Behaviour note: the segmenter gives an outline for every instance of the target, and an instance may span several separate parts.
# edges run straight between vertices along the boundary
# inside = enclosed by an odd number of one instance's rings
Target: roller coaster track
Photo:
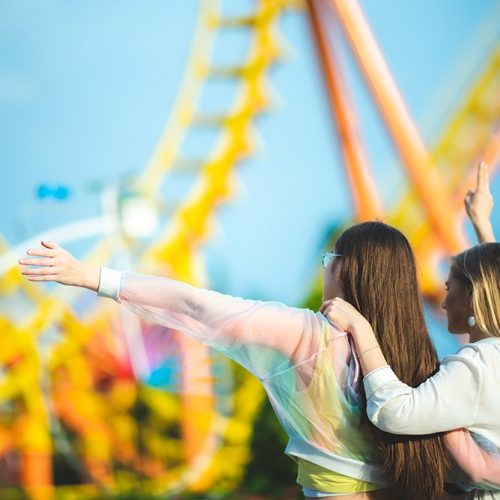
[[[33,437],[20,444],[8,441],[5,434],[1,449],[20,448],[24,452],[23,485],[36,496],[44,497],[50,489],[50,455],[52,451],[49,408],[70,428],[81,436],[82,464],[90,481],[106,488],[130,490],[139,480],[137,474],[147,476],[149,490],[160,492],[180,490],[190,486],[193,490],[206,489],[216,482],[227,486],[238,481],[248,456],[245,449],[251,434],[251,423],[262,399],[262,390],[258,382],[244,375],[233,393],[233,413],[225,416],[217,413],[213,388],[204,386],[198,396],[196,384],[189,386],[189,377],[182,378],[186,394],[179,399],[148,387],[137,388],[127,377],[131,369],[126,357],[120,360],[111,352],[117,348],[111,324],[117,310],[111,305],[100,305],[85,319],[79,318],[61,292],[45,293],[23,281],[10,262],[0,280],[3,294],[30,301],[35,307],[21,322],[5,318],[5,330],[12,332],[8,339],[20,339],[10,357],[4,356],[4,366],[12,366],[12,359],[22,359],[32,375],[25,384],[19,384],[15,369],[8,369],[4,378],[4,403],[20,396],[26,405],[24,433]],[[282,11],[297,2],[264,0],[257,4],[255,12],[239,17],[228,18],[221,14],[220,1],[204,0],[201,5],[192,51],[178,98],[164,133],[149,163],[133,185],[142,196],[157,197],[162,186],[178,173],[194,176],[193,188],[174,211],[161,235],[138,259],[141,269],[159,273],[167,271],[169,276],[203,286],[202,267],[197,256],[199,246],[210,236],[210,227],[216,208],[230,198],[234,166],[253,151],[252,120],[269,106],[267,72],[281,54],[276,22]],[[146,443],[150,457],[142,456],[133,447],[138,428],[128,413],[139,399],[153,412],[163,414],[163,421],[180,420],[182,441],[164,438],[154,431]],[[249,55],[242,65],[222,67],[212,63],[214,38],[219,31],[237,29],[247,31],[251,40]],[[218,115],[208,115],[196,110],[204,83],[212,79],[232,80],[238,87],[238,95],[229,112]],[[100,358],[92,358],[96,342],[110,352],[107,362],[113,359],[126,375],[118,378],[107,398],[95,391],[89,378]],[[215,129],[219,138],[207,158],[184,158],[180,152],[180,146],[192,127]],[[44,378],[45,368],[36,344],[50,331],[61,329],[63,336],[53,348],[47,363],[53,379],[49,394],[43,393],[36,381]],[[188,368],[196,361],[200,377],[211,377],[211,356],[207,350],[179,337],[180,348]],[[102,264],[109,260],[113,247],[104,239],[88,254],[87,261]],[[107,466],[112,456],[135,472],[123,479]],[[165,469],[161,464],[170,457],[178,464]],[[161,408],[154,401],[162,401]],[[154,453],[161,448],[168,451]]]
[[[255,416],[264,395],[259,383],[249,375],[238,373],[229,412],[218,411],[216,381],[213,375],[214,357],[203,347],[170,332],[183,359],[181,378],[184,390],[180,396],[137,382],[132,359],[115,304],[92,304],[84,318],[73,307],[80,295],[45,291],[24,281],[12,264],[5,264],[0,284],[4,312],[1,317],[2,332],[0,402],[16,410],[19,418],[0,427],[0,455],[16,449],[23,455],[23,485],[40,498],[50,495],[50,461],[54,448],[65,448],[88,485],[63,488],[69,496],[85,489],[88,494],[98,496],[102,490],[124,491],[145,486],[152,492],[205,491],[217,484],[229,489],[239,482],[248,454],[248,445]],[[199,249],[210,237],[217,207],[231,199],[236,165],[253,152],[255,141],[252,126],[256,116],[267,109],[271,99],[267,79],[268,70],[279,58],[282,49],[276,24],[284,8],[297,6],[298,2],[261,0],[251,14],[229,18],[222,15],[220,1],[204,0],[201,6],[191,54],[179,95],[161,139],[144,171],[133,181],[133,189],[142,196],[156,200],[161,198],[161,189],[182,175],[193,181],[188,193],[177,203],[156,239],[145,251],[135,248],[136,242],[120,236],[120,243],[135,254],[134,260],[142,271],[163,274],[201,286],[205,284]],[[497,50],[430,155],[454,200],[453,213],[458,214],[472,167],[477,159],[485,155],[494,170],[500,141],[490,133],[500,114],[500,58]],[[405,231],[414,246],[424,275],[423,288],[430,296],[438,293],[431,268],[437,255],[445,251],[433,228],[426,224],[419,197],[410,189],[387,219]],[[217,33],[244,29],[251,40],[248,56],[241,65],[222,66],[215,63],[214,44]],[[207,81],[231,81],[239,91],[230,108],[216,115],[204,112],[200,103]],[[209,154],[200,158],[183,156],[182,145],[192,130],[211,130],[218,139]],[[110,260],[114,243],[104,236],[87,257],[88,262],[103,264]],[[132,415],[140,407],[146,408],[146,431],[141,435],[142,451],[136,445],[140,431]],[[71,429],[82,453],[78,453],[59,427]],[[17,316],[8,310],[14,302],[24,304],[28,314]],[[129,472],[124,474],[109,467],[113,459]],[[95,380],[110,385],[106,390],[96,390]],[[180,438],[164,430],[178,428]],[[185,376],[195,369],[199,379]],[[123,317],[124,324],[133,321],[129,316]],[[8,254],[6,245],[0,259]]]
[[[484,160],[489,164],[490,174],[494,175],[500,164],[500,137],[496,129],[500,119],[500,48],[497,48],[459,106],[431,153],[434,164],[446,181],[448,190],[452,193],[453,209],[456,215],[457,225],[463,223],[463,200],[468,189],[474,186],[475,171],[478,160]],[[436,282],[436,258],[448,254],[436,239],[424,215],[415,191],[410,189],[402,198],[387,220],[401,229],[408,235],[415,250],[423,277],[422,283],[424,292],[431,296],[438,296],[442,286]]]

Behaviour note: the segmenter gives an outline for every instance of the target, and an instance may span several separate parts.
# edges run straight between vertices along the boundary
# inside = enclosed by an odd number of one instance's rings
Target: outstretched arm
[[[182,332],[223,352],[260,377],[279,365],[300,363],[314,356],[320,345],[320,334],[323,323],[320,316],[308,310],[291,308],[279,303],[247,300],[197,288],[175,280],[153,276],[118,272],[87,265],[77,260],[69,253],[54,243],[44,242],[43,248],[29,250],[28,254],[33,258],[21,259],[22,273],[31,281],[54,281],[62,284],[79,286],[102,292],[105,287],[108,295],[114,298],[136,313],[152,321]],[[37,268],[31,268],[27,266],[36,264]],[[271,348],[265,350],[258,347]]]
[[[480,162],[478,167],[477,176],[477,183],[475,191],[469,190],[465,198],[464,203],[466,211],[473,225],[475,232],[480,243],[491,242],[495,242],[495,238],[490,218],[491,213],[494,203],[493,197],[490,191],[489,184],[488,166],[485,162]]]

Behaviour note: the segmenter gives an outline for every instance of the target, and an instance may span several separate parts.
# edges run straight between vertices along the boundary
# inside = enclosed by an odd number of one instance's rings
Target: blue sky
[[[98,186],[143,170],[162,131],[177,95],[193,37],[199,2],[89,0],[85,2],[0,0],[0,158],[2,182],[0,232],[13,245],[42,230],[99,214]],[[235,295],[300,303],[317,268],[325,234],[332,224],[349,218],[352,208],[305,13],[293,10],[282,17],[279,27],[291,50],[288,58],[273,68],[270,79],[279,99],[271,111],[257,119],[256,127],[263,143],[255,156],[238,167],[238,195],[218,211],[217,228],[205,249],[208,276],[213,287]],[[360,2],[411,112],[426,141],[431,144],[491,52],[491,45],[500,40],[500,8],[496,0],[418,0],[365,0]],[[363,133],[385,204],[390,205],[405,184],[401,168],[356,69],[350,64],[350,83],[361,115]],[[37,198],[37,189],[43,184],[68,186],[71,195],[64,201]],[[216,59],[242,58],[246,43],[230,45],[222,39],[217,42]],[[248,8],[254,2],[232,0],[223,2],[225,12]],[[500,234],[500,201],[494,211],[495,229]],[[222,90],[214,105],[222,105],[229,98]],[[500,200],[500,182],[494,182],[494,193]]]

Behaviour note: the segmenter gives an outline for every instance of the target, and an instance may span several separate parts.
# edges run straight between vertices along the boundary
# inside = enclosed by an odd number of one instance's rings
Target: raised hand
[[[36,282],[56,282],[65,285],[71,285],[88,288],[92,290],[97,291],[99,284],[100,269],[96,266],[86,264],[73,257],[69,252],[62,248],[54,242],[46,241],[41,241],[42,248],[30,249],[26,251],[30,258],[23,258],[18,261],[21,266],[21,272],[29,281]],[[28,266],[37,266],[35,269]]]
[[[477,171],[477,185],[475,191],[469,190],[464,200],[465,209],[474,227],[478,240],[482,243],[495,241],[490,219],[491,212],[493,208],[494,202],[489,186],[489,182],[488,165],[484,162],[480,162]]]

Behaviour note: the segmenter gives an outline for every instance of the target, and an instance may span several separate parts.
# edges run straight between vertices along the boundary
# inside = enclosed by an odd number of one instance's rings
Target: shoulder
[[[491,337],[473,343],[469,343],[462,346],[455,356],[463,357],[470,359],[476,359],[488,357],[496,357],[500,355],[500,338]]]
[[[464,366],[473,371],[480,371],[489,370],[496,366],[500,366],[500,339],[487,339],[473,343],[465,344],[456,354],[445,357],[442,361],[441,367],[455,367],[458,365]]]
[[[315,313],[316,321],[320,324],[322,329],[322,333],[327,341],[334,340],[340,338],[344,338],[348,336],[348,333],[340,328],[338,325],[330,321],[321,313]]]

